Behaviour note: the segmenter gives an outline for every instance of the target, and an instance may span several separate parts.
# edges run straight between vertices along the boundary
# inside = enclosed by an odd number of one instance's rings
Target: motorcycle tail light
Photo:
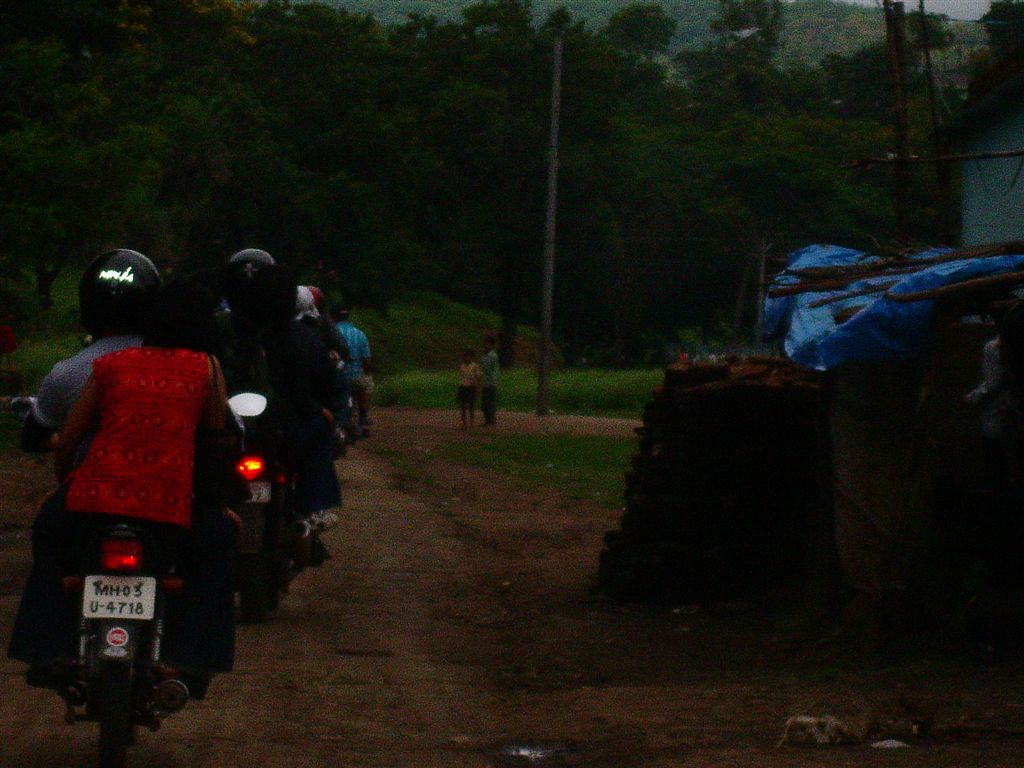
[[[142,543],[135,539],[105,539],[101,545],[101,566],[103,570],[108,571],[133,573],[141,569],[142,563]]]
[[[236,465],[236,470],[241,477],[247,481],[251,481],[256,479],[262,475],[264,470],[264,463],[261,457],[257,456],[244,456]]]
[[[163,576],[160,581],[161,588],[166,592],[172,594],[180,594],[183,589],[183,580],[177,576]]]

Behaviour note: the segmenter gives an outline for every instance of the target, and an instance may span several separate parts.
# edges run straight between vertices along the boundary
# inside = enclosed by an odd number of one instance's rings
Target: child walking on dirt
[[[496,422],[496,411],[497,389],[500,372],[499,358],[496,349],[496,338],[492,333],[484,336],[484,355],[479,359],[482,372],[481,389],[481,408],[483,413],[485,426],[494,426]]]
[[[466,429],[475,424],[475,415],[477,394],[483,374],[481,367],[476,361],[476,355],[473,350],[468,349],[463,352],[462,362],[458,370],[458,379],[459,383],[457,397],[461,414],[462,428]]]

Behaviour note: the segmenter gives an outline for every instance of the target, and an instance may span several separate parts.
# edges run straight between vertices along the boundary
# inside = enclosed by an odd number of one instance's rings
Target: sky
[[[930,12],[947,14],[950,18],[967,19],[976,19],[983,15],[988,9],[991,0],[926,0],[926,10]],[[881,0],[846,0],[855,4],[872,6],[881,4]],[[908,10],[912,8],[916,9],[918,5],[917,0],[904,0]]]

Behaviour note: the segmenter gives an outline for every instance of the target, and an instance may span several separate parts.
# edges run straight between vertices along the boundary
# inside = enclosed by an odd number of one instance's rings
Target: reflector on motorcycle
[[[142,567],[142,543],[135,539],[104,539],[101,545],[101,568],[106,571],[125,572],[136,572]]]
[[[264,465],[262,458],[257,456],[245,456],[236,464],[236,470],[245,480],[250,481],[257,479],[263,473]]]
[[[160,587],[166,592],[173,594],[180,594],[183,589],[183,580],[178,576],[163,576],[160,580]]]

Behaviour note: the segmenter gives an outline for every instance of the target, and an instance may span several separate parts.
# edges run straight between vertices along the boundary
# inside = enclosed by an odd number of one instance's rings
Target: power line
[[[911,155],[902,157],[892,156],[867,158],[843,164],[841,167],[845,169],[868,168],[875,165],[885,165],[901,163],[933,163],[937,161],[956,162],[962,162],[986,160],[994,160],[1024,156],[1024,149],[1015,149],[1011,150],[945,155],[934,157]]]

